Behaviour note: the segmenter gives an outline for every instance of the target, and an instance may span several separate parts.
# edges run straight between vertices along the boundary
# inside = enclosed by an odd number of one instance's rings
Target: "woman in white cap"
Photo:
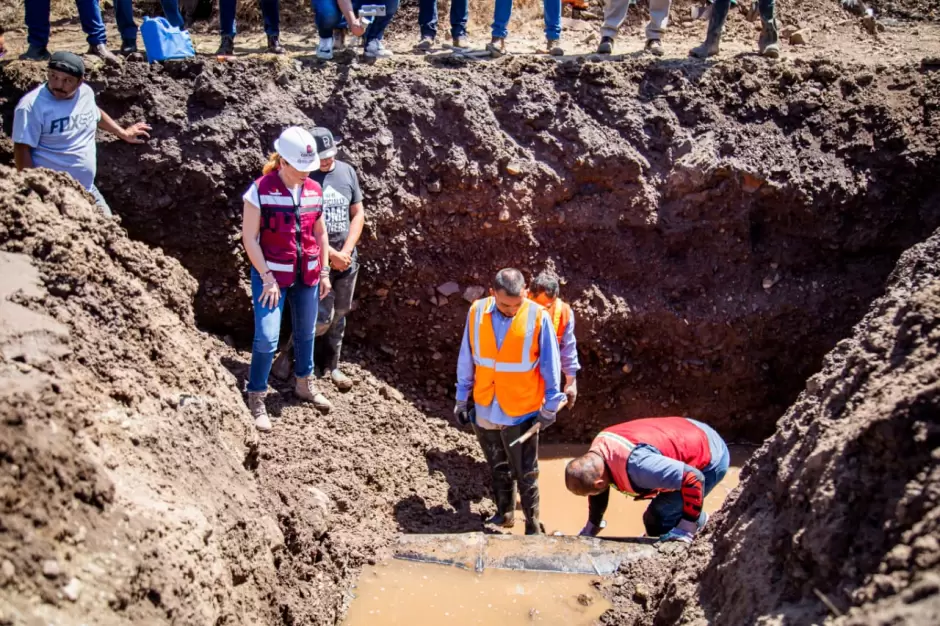
[[[257,179],[243,196],[243,243],[252,265],[251,276],[255,330],[248,386],[248,404],[257,428],[263,432],[271,429],[264,402],[268,379],[278,342],[285,297],[289,299],[295,350],[295,394],[324,412],[331,410],[331,404],[315,387],[313,371],[313,348],[319,300],[330,292],[327,231],[323,214],[323,197],[320,185],[307,176],[320,166],[315,139],[300,126],[285,129],[274,144],[275,151],[263,169],[263,176]]]

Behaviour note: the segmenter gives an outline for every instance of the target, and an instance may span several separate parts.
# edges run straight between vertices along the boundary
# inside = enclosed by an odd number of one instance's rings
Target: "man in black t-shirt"
[[[319,183],[323,191],[323,207],[330,247],[329,254],[332,290],[320,303],[317,325],[317,337],[323,337],[315,342],[315,366],[329,376],[338,389],[345,391],[351,388],[352,382],[338,367],[339,359],[346,325],[346,315],[351,309],[359,267],[357,246],[364,224],[364,213],[361,190],[356,172],[352,166],[335,158],[337,150],[336,143],[330,130],[320,127],[312,130],[320,160],[320,170],[312,172],[309,177]]]

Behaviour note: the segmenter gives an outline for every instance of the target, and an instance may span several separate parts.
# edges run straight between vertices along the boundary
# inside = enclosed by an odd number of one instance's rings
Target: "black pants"
[[[316,336],[325,338],[315,342],[314,359],[315,367],[319,370],[327,369],[332,370],[338,367],[346,325],[346,317],[351,309],[359,270],[358,262],[354,260],[350,267],[343,271],[332,270],[330,274],[331,292],[319,302]]]
[[[515,488],[517,484],[526,520],[526,533],[538,532],[539,527],[538,450],[538,433],[523,443],[510,447],[510,443],[519,437],[535,424],[537,419],[533,418],[518,425],[496,430],[485,429],[474,425],[474,430],[491,470],[494,494],[499,513],[504,515],[513,511],[515,506]]]

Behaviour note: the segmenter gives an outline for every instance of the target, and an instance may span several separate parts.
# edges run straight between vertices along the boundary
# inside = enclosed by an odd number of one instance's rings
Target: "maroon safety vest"
[[[314,227],[322,212],[323,202],[322,189],[318,183],[308,178],[304,183],[298,205],[284,184],[276,170],[254,181],[258,191],[261,215],[260,243],[267,266],[273,273],[280,287],[287,288],[299,277],[306,286],[314,286],[320,281],[320,245],[314,233]]]

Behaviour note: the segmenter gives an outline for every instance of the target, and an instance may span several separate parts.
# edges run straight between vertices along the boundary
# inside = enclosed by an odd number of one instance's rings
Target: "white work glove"
[[[564,389],[564,392],[567,397],[567,407],[570,411],[574,406],[577,399],[577,383],[575,375],[570,377],[570,379],[566,374],[566,385]]]

